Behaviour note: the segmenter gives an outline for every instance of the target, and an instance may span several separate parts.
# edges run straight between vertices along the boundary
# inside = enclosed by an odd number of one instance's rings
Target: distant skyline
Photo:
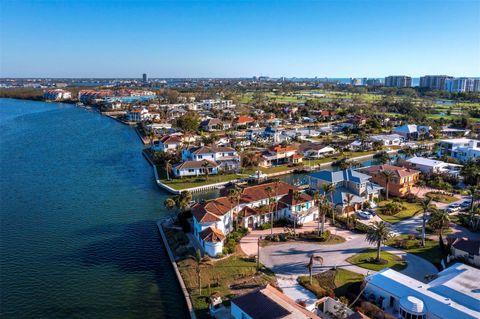
[[[382,77],[390,75],[408,75],[414,77],[425,75],[480,76],[480,0],[426,0],[422,1],[384,0],[294,1],[60,1],[24,1],[2,0],[0,4],[0,77],[29,77],[140,78],[144,72],[151,78],[208,77],[250,77],[256,75],[275,77],[322,77],[336,78],[359,77]]]

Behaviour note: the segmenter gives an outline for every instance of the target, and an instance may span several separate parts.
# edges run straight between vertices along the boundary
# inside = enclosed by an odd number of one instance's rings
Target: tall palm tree
[[[233,188],[228,190],[227,197],[229,199],[230,205],[230,211],[234,210],[233,209],[233,206],[236,201],[236,189]],[[233,216],[233,211],[232,213],[232,218]]]
[[[382,176],[385,181],[386,187],[386,198],[388,201],[389,197],[389,186],[390,182],[394,179],[395,175],[395,174],[393,171],[389,170],[384,170],[380,171],[380,173],[381,177]]]
[[[195,272],[197,277],[198,291],[199,295],[201,295],[201,282],[202,266],[210,264],[208,259],[206,258],[202,258],[202,255],[200,249],[197,249],[195,254],[194,256],[190,256],[189,258],[194,260],[195,264]]]
[[[326,184],[322,184],[322,188],[325,195],[327,195],[327,193],[330,197],[330,201],[332,209],[332,221],[334,225],[335,223],[335,212],[333,200],[333,195],[336,189],[336,188],[335,184],[331,183],[324,183]]]
[[[296,238],[296,225],[297,215],[298,215],[295,211],[295,214],[293,214],[293,212],[296,208],[296,205],[293,206],[295,207],[291,207],[293,217],[294,225],[294,238]],[[295,202],[296,202],[300,201],[301,197],[301,193],[299,191],[295,191],[293,195]]]
[[[313,193],[314,202],[317,206],[318,210],[317,229],[318,233],[319,236],[322,232],[323,234],[323,226],[321,231],[320,226],[321,207],[320,200],[321,196],[320,192],[317,190],[316,189]]]
[[[165,163],[165,170],[168,182],[170,179],[170,178],[169,174],[171,166],[170,164],[170,160],[166,160]]]
[[[273,191],[272,187],[269,186],[265,188],[265,191],[268,197],[267,208],[268,206],[268,211],[270,214],[271,230],[271,234],[273,237],[273,208],[272,210],[271,205],[273,202],[273,197],[272,199]]]
[[[317,262],[321,264],[319,265],[323,265],[323,257],[319,256],[315,256],[313,253],[312,255],[310,255],[309,263],[306,266],[309,272],[310,280],[310,284],[312,284],[314,262]]]
[[[432,217],[432,221],[434,226],[439,232],[439,237],[441,241],[443,233],[444,228],[448,227],[448,226],[450,222],[450,217],[447,211],[445,210],[438,210],[433,213]]]
[[[421,211],[423,212],[422,219],[422,238],[421,243],[422,247],[425,247],[426,229],[427,212],[432,212],[436,210],[436,206],[435,206],[431,203],[433,199],[429,198],[425,198],[424,200],[420,202]]]
[[[346,205],[347,217],[347,226],[350,218],[349,209],[353,200],[353,195],[347,192],[346,197],[344,200],[344,204]]]
[[[205,179],[206,180],[208,180],[209,175],[209,171],[208,168],[210,165],[211,164],[207,161],[206,161],[200,166],[204,169]]]
[[[392,236],[392,233],[390,225],[382,221],[380,222],[376,221],[371,224],[370,229],[366,236],[366,240],[370,243],[377,245],[377,252],[376,261],[379,262],[380,260],[381,248],[384,243]]]

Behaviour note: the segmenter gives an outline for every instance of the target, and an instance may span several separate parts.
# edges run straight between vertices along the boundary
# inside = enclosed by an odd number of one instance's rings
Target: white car
[[[460,211],[461,207],[457,205],[452,205],[448,207],[447,210],[448,213],[452,213]]]
[[[365,211],[358,211],[357,214],[360,218],[369,220],[370,219],[373,217],[369,212]]]

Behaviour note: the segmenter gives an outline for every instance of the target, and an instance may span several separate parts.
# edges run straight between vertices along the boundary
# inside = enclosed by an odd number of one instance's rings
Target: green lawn
[[[372,249],[368,249],[347,259],[348,262],[354,265],[364,268],[376,271],[379,271],[385,268],[391,268],[398,271],[403,269],[406,267],[406,263],[399,257],[387,252],[382,251],[380,257],[381,259],[387,262],[383,264],[379,264],[372,262],[376,257],[376,250]]]
[[[284,165],[278,165],[280,166],[268,167],[270,168],[259,167],[259,168],[263,173],[268,174],[283,172],[290,170],[294,170],[295,168],[296,167],[291,167]]]
[[[336,297],[344,296],[348,293],[355,293],[355,290],[358,290],[364,278],[363,275],[344,269],[338,268],[335,270],[331,269],[313,276],[311,285],[309,276],[302,276],[298,277],[298,282],[303,286],[314,293],[319,298],[328,295],[329,291],[333,291]]]
[[[254,170],[245,171],[243,174],[229,174],[209,175],[208,180],[203,176],[188,178],[178,178],[167,180],[163,175],[161,181],[162,183],[171,187],[176,190],[180,190],[190,188],[212,184],[231,181],[236,179],[245,178],[252,174]],[[160,172],[160,168],[157,167],[157,171]]]
[[[455,197],[450,195],[432,192],[429,192],[424,195],[429,198],[430,198],[434,201],[442,203],[446,203],[448,204],[459,200],[459,199]]]
[[[273,274],[267,270],[257,273],[255,261],[246,259],[238,255],[234,255],[228,258],[214,262],[207,262],[201,266],[201,280],[202,291],[200,295],[198,289],[197,275],[195,269],[195,262],[191,259],[185,259],[177,262],[178,267],[187,288],[191,295],[196,313],[199,318],[208,318],[208,299],[213,294],[219,295],[223,298],[242,294],[253,289],[261,287],[274,280]]]
[[[425,243],[425,247],[421,247],[421,240],[414,237],[410,235],[400,235],[389,240],[386,244],[389,246],[397,248],[410,253],[414,254],[427,260],[431,262],[438,267],[440,264],[442,254],[440,248],[438,240],[432,240],[427,238]]]
[[[406,208],[404,209],[398,213],[390,216],[388,215],[382,214],[380,209],[377,209],[377,215],[383,220],[390,223],[396,223],[406,219],[410,218],[420,211],[421,207],[416,203],[410,203],[405,201],[401,201],[400,204]],[[387,203],[393,201],[391,200],[387,201],[383,201],[379,203],[379,208],[383,207]]]

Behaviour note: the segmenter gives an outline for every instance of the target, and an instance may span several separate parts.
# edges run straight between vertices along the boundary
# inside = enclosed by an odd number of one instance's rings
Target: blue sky
[[[413,1],[391,0],[283,1],[85,1],[37,1],[1,0],[0,5],[0,76],[5,77],[138,77],[145,72],[151,77],[249,77],[255,75],[310,77],[324,77],[383,76],[393,74],[405,74],[413,76],[428,74],[447,74],[457,76],[480,76],[480,0],[419,0]]]

